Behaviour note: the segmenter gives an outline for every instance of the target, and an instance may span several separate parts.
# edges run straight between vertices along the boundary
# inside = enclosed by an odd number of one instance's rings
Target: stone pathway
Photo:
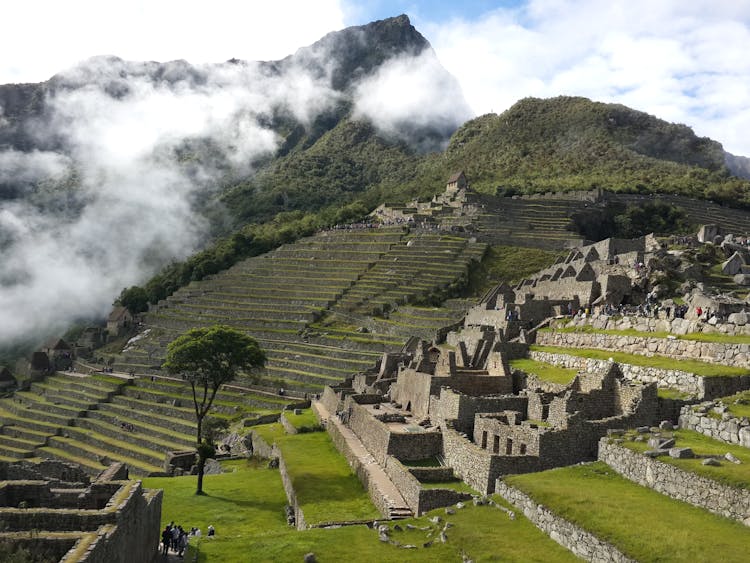
[[[353,431],[346,426],[335,416],[331,416],[320,401],[312,401],[312,408],[316,410],[321,420],[328,424],[334,424],[346,441],[349,448],[358,459],[369,475],[368,481],[373,484],[378,494],[385,498],[389,511],[389,518],[393,519],[411,517],[413,513],[400,493],[389,477],[365,447]]]

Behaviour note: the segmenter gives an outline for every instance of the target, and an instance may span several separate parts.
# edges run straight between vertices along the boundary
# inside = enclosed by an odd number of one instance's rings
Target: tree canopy
[[[235,379],[239,371],[244,370],[248,372],[265,364],[266,357],[259,345],[253,338],[231,327],[220,325],[210,327],[191,329],[177,338],[168,345],[166,359],[163,366],[169,373],[180,375],[191,384],[197,424],[197,447],[199,455],[199,465],[197,494],[202,494],[203,470],[206,458],[210,456],[212,448],[210,444],[204,444],[204,436],[202,430],[203,421],[210,410],[220,386]]]

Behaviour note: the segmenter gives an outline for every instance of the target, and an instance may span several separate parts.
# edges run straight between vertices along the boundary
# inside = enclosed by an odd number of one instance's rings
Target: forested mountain
[[[491,195],[599,187],[616,191],[678,193],[741,206],[750,206],[747,159],[726,154],[718,142],[696,136],[688,126],[671,124],[631,108],[571,97],[521,100],[507,111],[473,118],[457,81],[443,69],[426,39],[402,16],[334,32],[280,61],[248,62],[233,59],[216,65],[124,61],[115,57],[95,57],[40,84],[0,85],[0,310],[15,323],[0,323],[0,344],[63,328],[74,318],[103,316],[122,287],[143,283],[162,269],[159,295],[175,286],[224,268],[240,257],[257,253],[328,223],[356,218],[384,201],[395,202],[439,192],[449,174],[463,169],[475,189]]]

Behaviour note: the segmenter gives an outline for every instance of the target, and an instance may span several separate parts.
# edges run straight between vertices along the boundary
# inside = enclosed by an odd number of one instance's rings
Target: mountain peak
[[[281,61],[281,65],[300,64],[308,68],[317,67],[321,72],[330,71],[332,87],[337,90],[344,90],[387,60],[400,55],[418,55],[427,49],[431,49],[429,42],[412,26],[408,16],[404,14],[398,16],[376,21],[360,26],[354,26],[330,33],[311,45],[300,49],[294,54]]]

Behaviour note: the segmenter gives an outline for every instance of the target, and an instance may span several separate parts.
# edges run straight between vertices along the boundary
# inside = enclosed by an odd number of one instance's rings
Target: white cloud
[[[528,96],[583,95],[599,101],[622,103],[665,119],[689,124],[699,135],[709,136],[723,143],[726,149],[737,154],[750,155],[750,139],[744,133],[750,126],[750,57],[750,3],[733,1],[627,0],[531,0],[519,8],[495,10],[474,21],[429,22],[417,20],[416,24],[430,40],[444,66],[457,77],[475,114],[504,111],[519,99]]]
[[[339,0],[275,0],[271,2],[238,2],[230,0],[215,0],[209,3],[197,0],[174,0],[115,2],[111,0],[28,0],[23,2],[8,2],[3,5],[3,32],[0,36],[0,52],[5,54],[0,61],[0,84],[18,82],[40,82],[80,61],[95,55],[115,55],[125,59],[166,61],[184,59],[194,63],[222,62],[233,57],[250,60],[276,60],[292,53],[293,49],[313,42],[332,30],[344,27],[344,16]]]
[[[405,56],[388,61],[376,73],[360,82],[356,91],[355,117],[364,117],[375,123],[378,128],[387,135],[403,138],[408,141],[411,134],[415,129],[434,127],[449,133],[471,116],[471,111],[467,105],[460,87],[455,79],[447,73],[430,49],[417,56]]]

